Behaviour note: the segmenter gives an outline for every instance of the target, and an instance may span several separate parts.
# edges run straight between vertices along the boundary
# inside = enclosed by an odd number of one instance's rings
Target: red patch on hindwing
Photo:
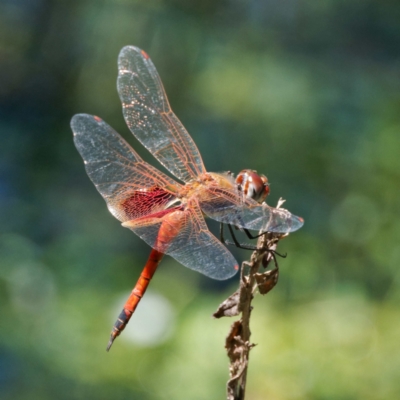
[[[164,210],[168,203],[172,201],[176,196],[158,187],[153,187],[151,188],[135,191],[127,198],[122,202],[121,206],[129,220],[132,220],[150,215]]]

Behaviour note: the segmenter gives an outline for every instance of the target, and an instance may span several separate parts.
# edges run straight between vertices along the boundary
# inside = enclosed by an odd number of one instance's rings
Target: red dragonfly
[[[85,114],[77,114],[72,118],[71,125],[74,135],[74,142],[84,161],[87,173],[106,202],[109,210],[114,216],[152,247],[148,260],[134,288],[113,328],[107,350],[125,327],[145,292],[154,273],[164,254],[168,254],[185,266],[212,278],[221,280],[231,278],[239,268],[238,263],[227,249],[209,230],[203,216],[208,216],[222,223],[253,230],[284,233],[295,231],[303,225],[303,219],[292,214],[287,210],[270,207],[263,202],[269,192],[269,185],[266,177],[251,170],[243,170],[235,179],[231,173],[211,173],[206,171],[200,154],[193,140],[171,109],[161,81],[155,67],[146,52],[136,47],[128,46],[121,50],[118,62],[119,72],[117,86],[126,123],[135,136],[167,170],[184,183],[179,183],[144,161],[123,138],[99,117]]]

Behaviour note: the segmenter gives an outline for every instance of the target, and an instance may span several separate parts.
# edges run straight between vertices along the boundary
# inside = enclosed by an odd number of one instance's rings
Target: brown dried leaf
[[[239,305],[239,290],[241,289],[239,289],[235,292],[220,304],[217,310],[213,315],[213,317],[217,318],[226,317],[230,317],[238,315],[240,312],[238,305]]]
[[[257,273],[254,275],[256,280],[258,289],[260,293],[260,294],[264,295],[271,291],[274,288],[278,281],[279,275],[279,270],[280,269],[276,268],[275,269],[266,271],[267,272],[261,273]]]
[[[238,348],[242,346],[241,336],[242,332],[242,324],[240,320],[239,321],[235,321],[232,325],[225,342],[225,347],[227,350],[228,355],[231,361],[231,362],[236,360],[240,358],[240,352],[237,352]]]

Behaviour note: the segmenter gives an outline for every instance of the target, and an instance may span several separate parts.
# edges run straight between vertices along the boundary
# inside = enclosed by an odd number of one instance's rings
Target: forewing
[[[119,73],[117,84],[119,94],[123,107],[123,113],[128,127],[139,141],[156,157],[158,161],[174,175],[182,181],[187,182],[195,178],[200,174],[204,173],[205,169],[199,152],[194,142],[182,124],[170,108],[167,97],[160,78],[152,61],[144,51],[136,47],[128,46],[121,50],[118,61]]]
[[[284,209],[271,207],[265,204],[260,204],[251,199],[244,198],[241,192],[234,188],[230,189],[212,187],[206,191],[200,202],[200,206],[203,212],[208,216],[220,222],[237,226],[248,229],[267,232],[286,233],[292,232],[298,230],[304,223],[303,219],[292,214],[288,211]]]
[[[180,185],[173,180],[142,160],[139,156],[122,137],[100,118],[86,114],[76,114],[71,121],[71,125],[74,135],[74,142],[84,161],[86,170],[97,189],[104,198],[111,213],[122,222],[147,215],[163,209],[173,198]]]
[[[186,209],[182,207],[172,211],[168,214],[160,216],[156,215],[122,224],[129,228],[152,247],[175,258],[178,262],[187,267],[214,279],[223,280],[232,277],[239,269],[237,262],[232,255],[208,229],[201,212],[199,208],[195,202],[191,202]]]

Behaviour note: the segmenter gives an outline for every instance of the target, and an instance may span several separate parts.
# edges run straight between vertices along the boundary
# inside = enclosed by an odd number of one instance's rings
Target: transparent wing
[[[121,136],[102,120],[98,117],[85,114],[76,114],[71,121],[71,127],[73,131],[75,144],[84,161],[86,170],[97,189],[104,198],[111,213],[122,222],[157,212],[161,210],[175,198],[175,194],[181,185],[142,160],[139,156]]]
[[[154,156],[158,161],[174,175],[182,181],[187,182],[205,172],[201,156],[194,142],[182,124],[172,111],[170,107],[160,78],[152,61],[144,51],[136,47],[128,46],[121,50],[118,61],[119,73],[117,84],[119,94],[123,107],[123,113],[128,127],[135,136]]]
[[[298,230],[304,223],[303,219],[292,214],[288,211],[284,209],[271,207],[265,204],[260,204],[251,199],[243,199],[243,195],[235,188],[220,188],[214,187],[206,190],[200,201],[200,206],[203,212],[208,216],[220,222],[234,225],[248,229],[267,232],[286,233]]]
[[[124,223],[123,225],[129,228],[152,247],[159,251],[170,255],[183,265],[191,269],[199,272],[211,278],[221,280],[230,278],[238,271],[239,267],[236,261],[232,255],[208,229],[198,205],[193,200],[185,210],[182,206],[172,210],[167,214],[154,215]]]

